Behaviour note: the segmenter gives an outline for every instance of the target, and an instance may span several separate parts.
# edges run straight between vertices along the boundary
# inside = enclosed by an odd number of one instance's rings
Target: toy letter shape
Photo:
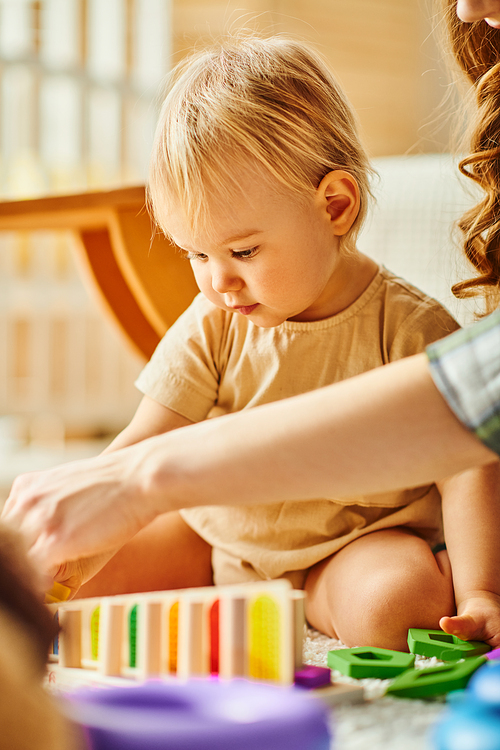
[[[410,629],[408,632],[408,645],[411,653],[429,657],[436,657],[445,661],[456,661],[463,658],[478,656],[490,651],[490,646],[483,642],[479,641],[464,641],[455,636],[445,633],[440,630]]]
[[[328,652],[328,666],[339,671],[343,674],[356,678],[379,678],[383,679],[395,677],[414,665],[415,655],[386,649],[358,647],[357,648],[333,650]]]
[[[461,662],[422,669],[409,670],[398,677],[386,692],[402,697],[417,698],[441,694],[465,688],[473,673],[487,661],[483,656],[466,659]]]

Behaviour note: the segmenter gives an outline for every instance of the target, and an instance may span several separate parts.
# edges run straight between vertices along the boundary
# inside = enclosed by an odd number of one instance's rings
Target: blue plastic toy
[[[239,680],[222,683],[217,681],[193,680],[186,683],[147,682],[137,687],[121,687],[98,690],[85,688],[68,695],[63,705],[65,714],[84,729],[88,750],[166,750],[226,750],[231,747],[240,750],[329,750],[331,741],[327,718],[327,710],[323,703],[312,698],[303,689],[285,688]]]
[[[436,750],[500,750],[500,662],[490,661],[478,670],[471,679],[466,690],[454,699],[442,719],[436,726],[433,733],[433,743]]]

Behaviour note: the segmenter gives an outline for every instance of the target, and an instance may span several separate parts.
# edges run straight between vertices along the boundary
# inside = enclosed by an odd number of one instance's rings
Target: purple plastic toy
[[[327,711],[321,702],[309,697],[304,691],[236,680],[225,683],[214,681],[192,681],[184,683],[147,682],[140,686],[96,689],[82,689],[67,695],[62,709],[70,719],[83,727],[89,750],[195,750],[227,750],[232,747],[241,750],[329,750],[331,737],[328,726]]]
[[[500,648],[497,648],[485,654],[486,658],[490,660],[500,660]]]
[[[325,686],[331,684],[331,672],[330,668],[311,665],[306,665],[300,670],[295,673],[295,684],[299,686],[311,689]]]

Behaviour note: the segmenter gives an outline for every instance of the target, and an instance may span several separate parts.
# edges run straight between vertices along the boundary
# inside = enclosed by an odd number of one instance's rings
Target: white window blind
[[[121,187],[145,182],[157,111],[157,90],[171,63],[171,0],[0,0],[0,196],[2,200]],[[131,416],[140,398],[132,384],[142,365],[103,316],[94,299],[81,284],[73,235],[62,232],[0,233],[0,415],[21,414],[34,426],[60,419],[68,432],[93,432],[120,429]]]

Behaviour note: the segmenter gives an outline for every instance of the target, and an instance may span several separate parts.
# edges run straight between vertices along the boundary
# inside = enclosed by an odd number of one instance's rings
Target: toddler
[[[148,197],[156,222],[190,262],[201,293],[166,334],[136,383],[145,396],[132,422],[107,450],[115,450],[185,425],[307,392],[424,350],[425,346],[459,327],[442,305],[357,251],[356,240],[370,201],[370,165],[357,133],[355,117],[341,89],[319,57],[300,42],[280,38],[241,37],[192,56],[178,67],[162,110],[154,148]],[[469,573],[455,552],[464,533],[462,523],[453,523],[454,510],[492,491],[488,469],[475,470],[440,484],[338,500],[334,497],[303,498],[301,476],[315,468],[298,466],[296,501],[241,506],[236,495],[232,506],[188,507],[158,519],[101,571],[82,593],[107,593],[103,582],[126,571],[127,561],[140,572],[142,589],[155,588],[148,579],[148,557],[164,572],[163,587],[212,582],[223,584],[284,577],[308,592],[307,617],[312,626],[347,643],[405,649],[407,627],[437,628],[441,616],[451,616],[472,590]],[[434,546],[443,542],[443,504],[448,551],[433,553]],[[450,562],[454,565],[454,592]]]

